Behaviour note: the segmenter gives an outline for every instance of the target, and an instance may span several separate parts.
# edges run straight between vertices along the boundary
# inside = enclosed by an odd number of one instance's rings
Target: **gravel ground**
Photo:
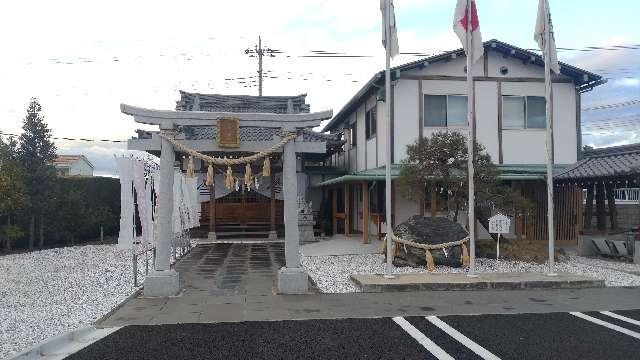
[[[105,314],[134,292],[130,251],[117,250],[116,245],[88,245],[64,248],[59,248],[0,257],[0,359],[28,348],[46,339],[90,324]],[[139,266],[144,270],[144,258]]]
[[[375,255],[357,255],[302,257],[302,264],[322,292],[329,293],[341,293],[358,292],[359,290],[350,279],[350,274],[383,274],[385,269],[384,259],[383,255],[373,254]],[[604,279],[607,286],[640,286],[640,265],[636,264],[621,263],[585,257],[572,256],[556,264],[557,272],[566,272],[593,276],[599,279]],[[547,271],[547,265],[517,261],[499,261],[497,265],[495,259],[476,258],[476,272],[543,272]],[[464,273],[467,269],[437,266],[434,273]],[[401,267],[403,268],[395,268],[395,273],[418,273],[427,272],[425,268]]]

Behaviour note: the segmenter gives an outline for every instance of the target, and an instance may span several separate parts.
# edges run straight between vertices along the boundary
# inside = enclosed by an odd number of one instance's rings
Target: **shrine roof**
[[[294,113],[310,113],[310,105],[306,103],[306,94],[302,94],[293,96],[261,96],[239,95],[205,94],[180,91],[181,98],[176,103],[176,110],[183,111],[233,112],[238,113],[272,113],[279,114]]]

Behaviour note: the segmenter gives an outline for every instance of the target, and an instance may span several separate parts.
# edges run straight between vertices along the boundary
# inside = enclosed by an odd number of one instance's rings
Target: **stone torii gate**
[[[289,132],[296,132],[297,136],[294,140],[287,143],[278,151],[282,152],[286,266],[278,272],[277,284],[279,293],[291,294],[308,292],[308,274],[300,267],[297,192],[297,162],[296,153],[326,153],[326,143],[321,141],[312,141],[308,137],[308,129],[319,126],[322,120],[331,119],[332,110],[314,113],[285,114],[263,113],[245,113],[157,110],[143,108],[121,104],[121,113],[133,116],[135,122],[145,124],[158,126],[161,131],[178,131],[174,139],[189,148],[202,153],[225,152],[256,152],[268,149],[282,139],[274,135],[272,139],[242,142],[235,148],[220,147],[214,140],[191,140],[186,138],[184,133],[179,133],[182,126],[207,127],[215,127],[219,119],[228,118],[239,119],[240,131],[244,128],[280,129]],[[151,139],[129,140],[128,149],[155,152],[160,152],[160,198],[158,216],[158,235],[154,268],[145,279],[144,295],[148,297],[165,297],[177,295],[179,291],[179,275],[175,270],[170,268],[170,246],[173,233],[172,227],[173,191],[173,176],[175,157],[175,149],[170,141],[161,137],[159,133],[152,133]]]

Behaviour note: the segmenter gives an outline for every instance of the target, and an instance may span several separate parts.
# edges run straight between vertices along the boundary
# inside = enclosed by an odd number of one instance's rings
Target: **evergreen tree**
[[[51,132],[41,114],[42,108],[37,99],[33,97],[28,105],[27,114],[23,122],[23,132],[20,137],[19,158],[25,172],[25,180],[30,200],[29,211],[30,215],[29,232],[29,249],[32,250],[34,246],[36,219],[38,219],[40,238],[40,248],[44,242],[43,236],[44,222],[44,209],[46,209],[55,179],[55,170],[52,163],[56,156],[56,148],[51,139]]]
[[[9,139],[6,143],[0,136],[0,220],[0,243],[4,241],[4,248],[9,251],[13,242],[18,238],[22,236],[22,231],[19,226],[12,224],[12,219],[17,211],[23,209],[27,204],[27,191],[23,179],[23,172],[17,158],[17,144],[15,140]]]
[[[460,211],[466,207],[468,199],[468,168],[467,163],[468,155],[466,138],[463,134],[453,131],[435,133],[429,137],[419,139],[407,146],[407,157],[403,160],[400,175],[398,181],[401,191],[405,197],[416,200],[427,201],[426,193],[434,192],[438,203],[446,204],[446,210],[456,222]],[[475,141],[474,179],[476,203],[476,217],[480,223],[488,227],[488,219],[494,209],[512,216],[527,212],[531,208],[531,203],[508,185],[501,184],[498,180],[499,171],[484,147],[479,143]]]

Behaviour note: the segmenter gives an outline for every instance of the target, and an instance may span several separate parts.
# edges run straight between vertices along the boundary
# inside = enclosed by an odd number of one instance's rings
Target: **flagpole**
[[[385,112],[387,124],[386,129],[385,166],[385,201],[386,223],[386,248],[387,260],[385,268],[385,275],[390,278],[393,270],[392,257],[392,240],[393,234],[391,210],[391,121],[391,95],[390,56],[391,47],[390,14],[390,0],[385,0],[385,47],[386,59],[385,82]]]
[[[469,240],[470,244],[469,253],[470,258],[468,276],[473,277],[477,276],[475,273],[475,200],[474,177],[474,166],[473,162],[475,155],[475,133],[473,105],[474,101],[473,66],[472,22],[471,0],[467,0],[466,13],[467,20],[466,33],[466,44],[467,52],[466,56],[467,64],[467,105],[468,135],[468,212]]]
[[[548,2],[545,2],[545,17],[546,21],[544,35],[544,45],[545,81],[545,94],[546,130],[546,146],[547,194],[548,226],[548,239],[549,263],[548,276],[558,275],[555,272],[554,249],[554,221],[553,182],[553,165],[554,161],[553,150],[553,129],[552,102],[552,89],[550,67],[549,61],[550,55],[550,40],[551,36],[550,31],[550,27],[551,23]]]

